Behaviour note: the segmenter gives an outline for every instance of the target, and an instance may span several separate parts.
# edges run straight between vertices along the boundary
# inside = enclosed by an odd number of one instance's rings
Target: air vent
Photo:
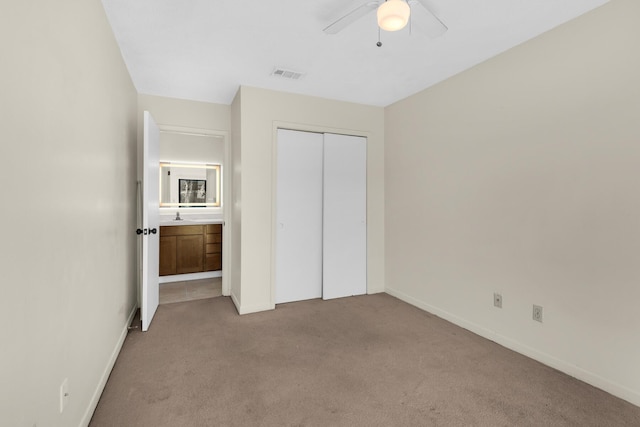
[[[275,68],[271,74],[273,76],[288,79],[297,80],[304,76],[304,73],[292,70],[281,68]]]

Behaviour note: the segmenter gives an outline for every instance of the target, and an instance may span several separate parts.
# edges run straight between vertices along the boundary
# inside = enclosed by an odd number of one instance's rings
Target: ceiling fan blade
[[[449,28],[441,21],[439,17],[435,14],[433,5],[430,0],[413,0],[409,3],[417,3],[421,4],[428,13],[426,15],[426,23],[425,27],[428,35],[433,38],[438,37],[445,33]]]
[[[378,7],[379,3],[378,1],[370,1],[363,4],[340,18],[322,30],[327,34],[336,34],[354,22],[367,14]]]

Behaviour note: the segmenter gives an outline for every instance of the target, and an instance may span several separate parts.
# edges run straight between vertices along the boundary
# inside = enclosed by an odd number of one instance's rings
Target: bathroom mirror
[[[160,207],[197,208],[220,206],[220,165],[212,164],[197,164],[166,162],[160,162]]]

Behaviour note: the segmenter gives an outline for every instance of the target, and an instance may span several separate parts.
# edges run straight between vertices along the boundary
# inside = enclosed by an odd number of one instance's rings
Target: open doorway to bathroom
[[[226,143],[226,135],[204,130],[166,127],[160,126],[159,152],[160,156],[160,234],[159,303],[163,304],[209,298],[225,295],[225,282],[223,274],[225,216],[224,211]],[[197,188],[183,188],[185,183],[197,183]],[[193,194],[182,194],[191,190]]]

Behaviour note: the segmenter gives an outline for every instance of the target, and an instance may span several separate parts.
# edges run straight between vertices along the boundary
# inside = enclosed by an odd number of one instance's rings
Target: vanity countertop
[[[191,225],[217,224],[225,223],[223,219],[215,218],[213,219],[207,218],[192,218],[184,217],[180,220],[160,218],[159,226],[168,226]]]

